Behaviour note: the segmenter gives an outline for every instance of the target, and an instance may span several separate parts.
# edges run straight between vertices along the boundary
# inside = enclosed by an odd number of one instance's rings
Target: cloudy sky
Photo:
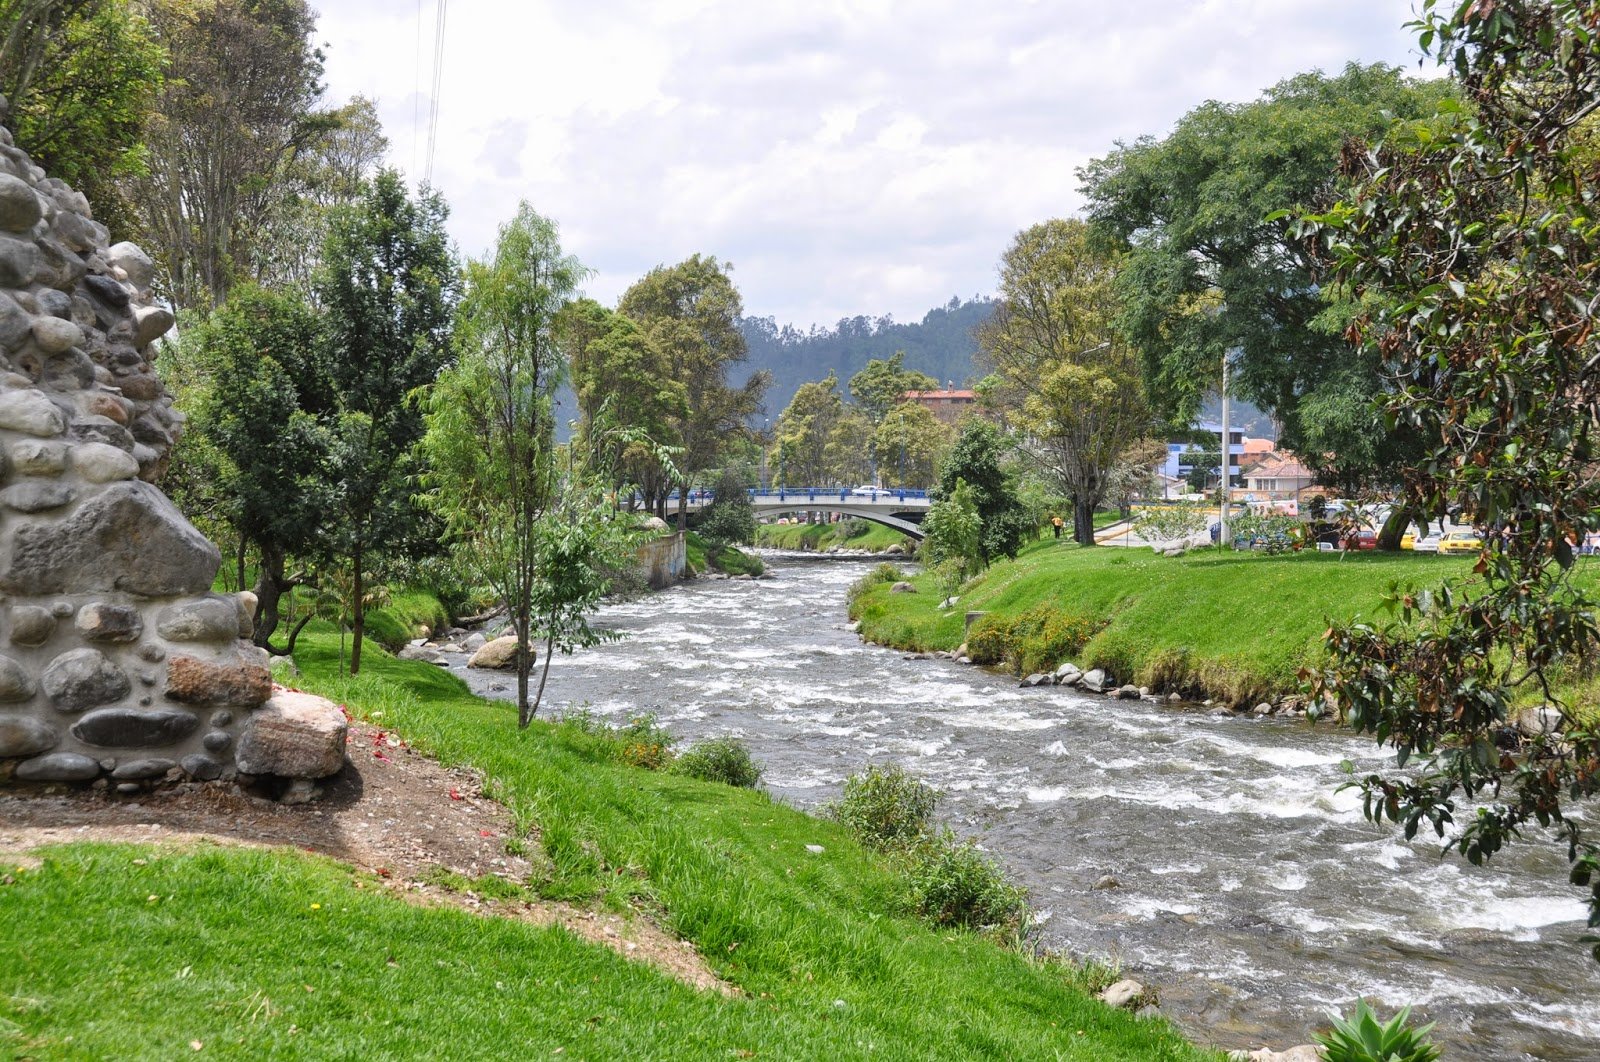
[[[565,247],[594,271],[587,293],[610,304],[647,269],[703,251],[731,263],[748,313],[804,327],[858,314],[913,320],[950,297],[992,293],[998,256],[1019,228],[1080,209],[1075,169],[1123,140],[1162,132],[1207,98],[1243,102],[1284,77],[1313,68],[1334,71],[1350,60],[1415,65],[1410,0],[766,0],[446,0],[433,179],[452,205],[452,232],[464,254],[482,255],[522,198],[561,225]],[[317,0],[331,103],[359,94],[375,99],[392,145],[390,163],[419,179],[426,169],[439,0]]]

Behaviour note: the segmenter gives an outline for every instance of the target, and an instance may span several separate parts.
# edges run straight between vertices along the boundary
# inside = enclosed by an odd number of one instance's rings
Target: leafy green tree
[[[715,559],[726,547],[754,542],[756,532],[756,523],[753,507],[747,491],[752,478],[737,467],[729,466],[722,470],[715,481],[713,502],[706,508],[697,531],[708,544],[707,557]]]
[[[1114,289],[1119,257],[1091,249],[1084,221],[1054,219],[1020,232],[1003,256],[1000,273],[1002,299],[992,319],[979,332],[979,344],[1002,382],[994,396],[1009,408],[1028,441],[1024,449],[1072,503],[1074,540],[1085,546],[1094,545],[1093,515],[1105,494],[1119,457],[1155,427],[1145,401],[1137,358],[1112,327],[1119,301]]]
[[[987,421],[974,418],[966,421],[940,469],[939,482],[932,494],[935,502],[951,497],[959,482],[965,481],[971,490],[973,502],[982,524],[978,547],[980,565],[986,566],[998,557],[1015,557],[1029,528],[1027,513],[1020,501],[1012,477],[1002,465],[1004,446],[999,430]]]
[[[940,460],[951,442],[952,430],[940,421],[924,406],[915,402],[905,402],[890,408],[874,434],[874,446],[878,459],[878,469],[882,483],[908,489],[927,489],[935,480]]]
[[[165,294],[180,308],[220,305],[236,280],[255,275],[265,226],[280,202],[287,171],[294,159],[338,122],[321,109],[323,57],[312,43],[316,17],[303,0],[153,0],[146,9],[157,40],[170,60],[153,115],[145,126],[146,168],[130,185],[141,236],[164,273]]]
[[[1269,215],[1277,211],[1319,207],[1336,196],[1336,166],[1346,138],[1378,136],[1392,114],[1406,118],[1427,115],[1452,90],[1446,83],[1408,80],[1397,67],[1349,65],[1336,76],[1306,73],[1276,84],[1258,100],[1240,105],[1209,101],[1183,117],[1164,140],[1144,136],[1080,170],[1091,226],[1102,239],[1127,252],[1115,282],[1122,305],[1117,324],[1142,361],[1149,399],[1158,412],[1180,426],[1193,420],[1207,394],[1218,390],[1223,356],[1237,349],[1230,387],[1236,393],[1275,413],[1282,423],[1281,443],[1315,464],[1327,453],[1366,452],[1365,477],[1389,478],[1417,452],[1413,440],[1385,432],[1364,401],[1383,386],[1374,360],[1356,358],[1340,337],[1350,307],[1330,307],[1320,290],[1307,249]]]
[[[353,205],[338,209],[333,217],[315,290],[325,313],[328,373],[339,402],[334,427],[335,466],[340,470],[341,489],[332,514],[336,547],[353,574],[352,600],[360,600],[368,570],[379,571],[383,559],[411,548],[421,514],[413,502],[413,484],[424,423],[413,393],[431,384],[450,359],[452,318],[460,280],[444,227],[447,209],[441,197],[428,191],[415,200],[408,196],[398,173],[382,170]],[[365,615],[354,609],[351,672],[359,673]]]
[[[1360,778],[1368,818],[1402,823],[1407,837],[1428,826],[1476,865],[1535,825],[1554,828],[1567,848],[1572,883],[1589,888],[1590,925],[1600,925],[1600,854],[1588,824],[1568,813],[1600,792],[1600,743],[1591,706],[1576,702],[1561,681],[1589,673],[1600,637],[1590,579],[1574,579],[1574,546],[1600,530],[1597,346],[1593,279],[1600,268],[1600,213],[1594,198],[1593,116],[1600,100],[1600,54],[1592,3],[1564,0],[1442,5],[1424,0],[1417,26],[1422,49],[1451,70],[1474,110],[1448,102],[1436,123],[1397,122],[1376,149],[1352,144],[1342,158],[1352,188],[1333,210],[1305,217],[1299,230],[1365,308],[1349,332],[1384,372],[1383,412],[1433,443],[1407,482],[1411,503],[1429,519],[1460,513],[1484,536],[1475,586],[1452,582],[1434,591],[1401,589],[1390,623],[1337,623],[1328,634],[1329,664],[1311,676],[1313,689],[1352,726],[1397,749],[1397,771]],[[1544,707],[1518,720],[1518,708],[1530,703]]]
[[[223,513],[240,541],[239,566],[243,584],[244,545],[254,546],[259,561],[253,590],[259,600],[253,639],[260,647],[292,653],[293,635],[287,649],[277,650],[270,642],[280,622],[280,599],[306,579],[287,570],[291,558],[314,560],[326,550],[327,516],[336,495],[335,470],[331,467],[327,417],[335,405],[316,313],[298,294],[271,292],[248,285],[237,288],[228,302],[182,333],[184,357],[205,381],[194,401],[190,431],[208,441],[215,458],[213,486]]]
[[[609,470],[612,490],[619,494],[636,486],[653,512],[661,508],[677,474],[667,452],[677,444],[677,426],[687,414],[687,389],[673,376],[667,358],[632,320],[589,299],[577,299],[562,312],[559,324],[563,348],[567,353],[580,416],[574,445],[583,452],[589,468]],[[630,426],[632,434],[612,430],[618,424]]]
[[[825,379],[801,385],[791,402],[780,415],[774,430],[774,460],[777,484],[787,486],[824,486],[836,481],[828,452],[828,442],[845,411],[836,376],[830,373]]]
[[[576,259],[562,253],[556,226],[523,202],[513,220],[501,227],[493,256],[467,265],[465,292],[456,317],[457,362],[440,375],[428,398],[425,450],[429,463],[427,500],[443,518],[462,562],[505,604],[519,645],[515,658],[520,726],[527,727],[538,707],[528,699],[536,588],[543,576],[539,569],[549,537],[541,526],[554,502],[556,468],[553,392],[563,379],[565,366],[556,337],[556,319],[586,273]]]
[[[938,380],[924,373],[903,368],[905,352],[897,350],[889,359],[871,359],[863,369],[850,377],[848,387],[850,394],[862,408],[875,428],[880,425],[891,410],[902,403],[907,392],[938,389]]]
[[[983,548],[984,521],[979,513],[975,489],[963,479],[958,478],[948,493],[932,504],[924,517],[923,528],[925,536],[922,549],[924,558],[942,573],[941,583],[947,597],[953,595],[962,583],[986,564]]]
[[[129,231],[129,207],[120,190],[120,181],[145,169],[144,132],[162,85],[167,56],[148,22],[128,0],[0,0],[0,88],[12,106],[8,122],[17,143],[54,177],[65,180],[89,199],[97,219],[115,232]]]
[[[754,373],[743,386],[731,386],[727,372],[747,359],[747,344],[738,326],[743,304],[725,266],[714,257],[696,254],[676,265],[656,267],[626,291],[618,310],[639,325],[670,367],[670,378],[684,384],[686,400],[683,414],[673,417],[682,479],[679,503],[679,527],[685,523],[688,487],[705,471],[720,465],[729,445],[748,432],[745,420],[758,409],[769,378],[763,373]]]

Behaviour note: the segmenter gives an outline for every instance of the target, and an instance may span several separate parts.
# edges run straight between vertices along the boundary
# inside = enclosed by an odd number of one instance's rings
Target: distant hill
[[[766,423],[775,422],[801,384],[825,378],[831,369],[837,374],[843,391],[851,377],[873,359],[886,359],[899,350],[905,351],[904,367],[932,375],[942,386],[967,387],[974,373],[973,357],[977,346],[972,331],[992,313],[996,300],[981,297],[966,301],[954,297],[944,306],[930,310],[918,323],[898,323],[889,316],[874,318],[864,316],[842,319],[832,328],[813,327],[805,333],[789,325],[779,327],[773,318],[742,318],[741,327],[749,347],[749,359],[737,375],[741,381],[762,368],[772,373],[772,384],[766,395]]]
[[[1278,436],[1278,429],[1271,416],[1254,405],[1239,398],[1233,398],[1230,402],[1230,430],[1240,431],[1248,437],[1276,440]],[[1221,414],[1220,395],[1211,395],[1202,403],[1200,420],[1220,422]]]

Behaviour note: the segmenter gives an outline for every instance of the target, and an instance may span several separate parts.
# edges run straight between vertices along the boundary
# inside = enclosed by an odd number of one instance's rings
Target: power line
[[[418,159],[421,140],[420,133],[421,68],[422,60],[422,20],[423,0],[417,0],[416,33],[416,41],[414,55],[414,78],[412,140],[412,161],[410,172],[414,176],[418,169]]]
[[[441,97],[446,20],[448,0],[438,0],[437,11],[433,77],[427,153],[427,162],[425,170],[425,183],[431,186],[436,144],[436,136]]]

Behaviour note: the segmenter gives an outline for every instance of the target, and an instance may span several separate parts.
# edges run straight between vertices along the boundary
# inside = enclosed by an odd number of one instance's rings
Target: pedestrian
[[[1054,535],[1058,540],[1061,536],[1063,527],[1063,519],[1058,515],[1054,515],[1051,520],[1054,531]]]

